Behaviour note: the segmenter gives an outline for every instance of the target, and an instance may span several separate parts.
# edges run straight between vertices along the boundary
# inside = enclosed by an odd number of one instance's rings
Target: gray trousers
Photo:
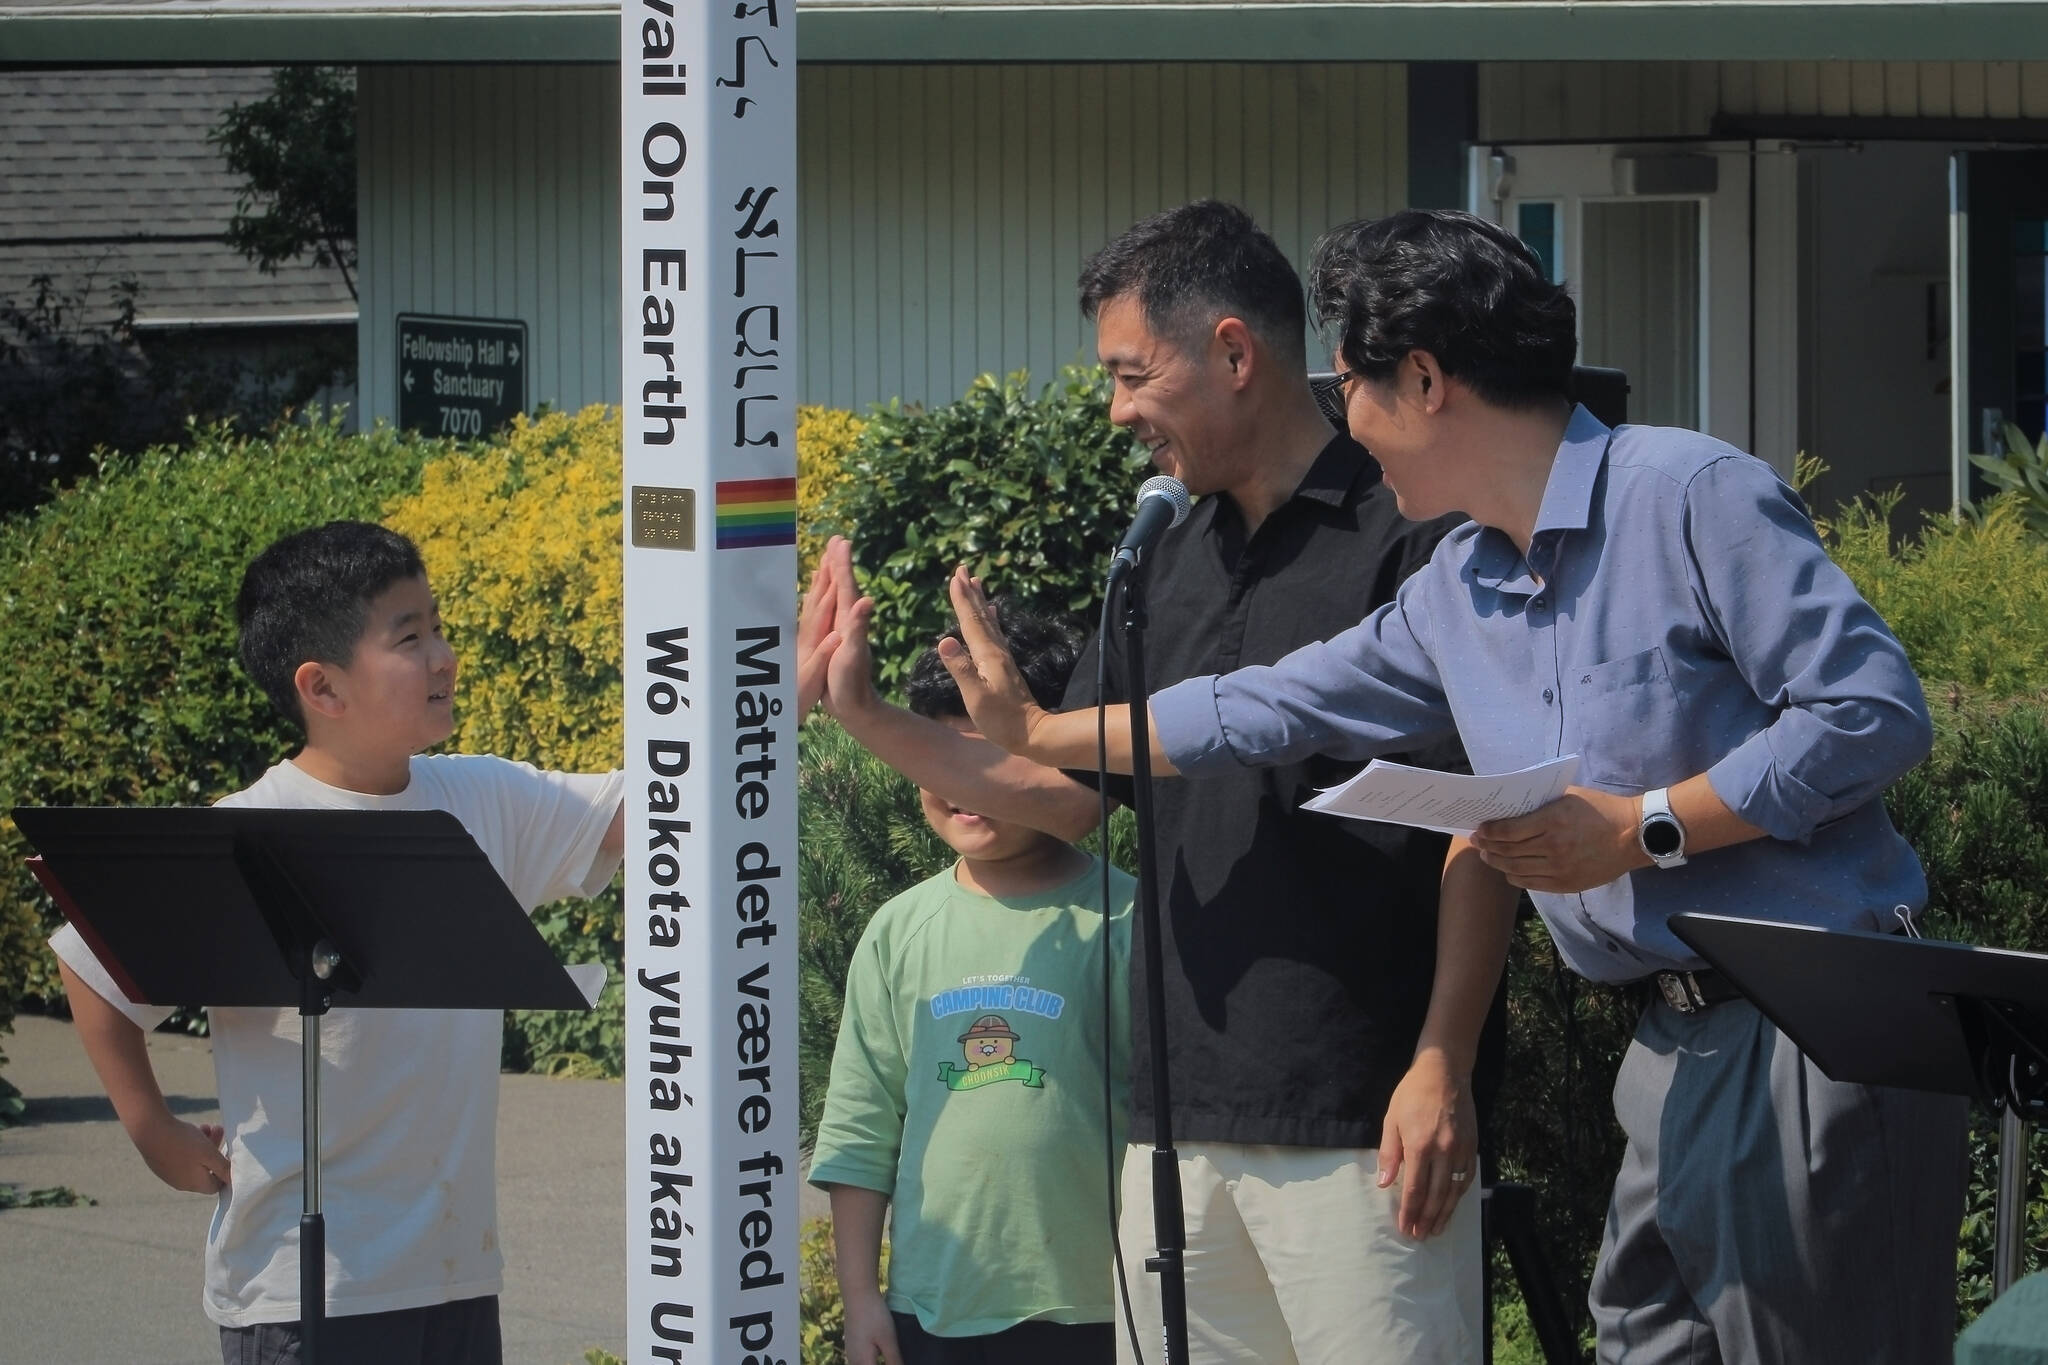
[[[1748,1002],[1730,1001],[1687,1017],[1658,1000],[1645,1011],[1618,1075],[1613,1100],[1627,1143],[1589,1296],[1604,1365],[1948,1365],[1955,1336],[1956,1247],[1967,1179],[1966,1099],[1832,1082]]]
[[[498,1296],[465,1298],[427,1307],[324,1318],[319,1347],[321,1365],[502,1365]],[[224,1365],[298,1365],[301,1359],[300,1322],[220,1329]]]

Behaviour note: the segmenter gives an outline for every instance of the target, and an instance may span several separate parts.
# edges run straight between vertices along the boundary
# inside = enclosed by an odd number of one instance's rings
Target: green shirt
[[[881,1191],[893,1200],[888,1303],[939,1336],[989,1335],[1031,1318],[1067,1323],[1112,1321],[1113,1283],[1107,1153],[1124,1145],[1129,1031],[1126,965],[1134,879],[1112,868],[1112,1000],[1108,1024],[1113,1099],[1105,1116],[1103,974],[1099,863],[1092,859],[1086,874],[1037,896],[998,899],[962,887],[951,868],[891,900],[874,915],[855,952],[810,1179]]]

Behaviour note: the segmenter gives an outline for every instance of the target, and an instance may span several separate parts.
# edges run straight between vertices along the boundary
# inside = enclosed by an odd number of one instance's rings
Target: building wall
[[[1479,137],[1485,141],[1615,139],[1707,135],[1714,114],[1955,118],[2048,118],[2048,62],[1772,62],[1568,63],[1482,63],[1479,76]]]
[[[1028,368],[1037,376],[1083,356],[1090,339],[1073,288],[1084,258],[1136,217],[1203,193],[1244,202],[1299,264],[1322,229],[1347,218],[1384,212],[1404,202],[1408,177],[1405,68],[1394,64],[1303,65],[806,66],[799,73],[799,199],[804,401],[858,408],[886,400],[943,401],[959,394],[977,373]],[[529,329],[529,400],[570,408],[618,398],[618,93],[609,67],[365,67],[361,74],[361,390],[367,417],[396,414],[396,314],[414,312],[524,319]]]
[[[520,319],[528,326],[527,403],[571,408],[619,398],[619,98],[616,72],[609,67],[364,67],[359,74],[359,383],[365,418],[396,418],[396,316],[403,312]]]
[[[940,401],[959,394],[977,373],[1028,367],[1038,376],[1089,353],[1090,333],[1076,306],[1075,283],[1084,260],[1113,234],[1146,213],[1206,194],[1245,204],[1299,265],[1321,230],[1349,218],[1388,211],[1406,201],[1407,169],[1406,70],[1396,64],[1103,66],[813,66],[800,71],[800,175],[806,398],[853,408],[878,400]]]

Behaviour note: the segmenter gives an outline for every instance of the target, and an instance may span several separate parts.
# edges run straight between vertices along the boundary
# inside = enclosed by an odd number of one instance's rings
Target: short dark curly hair
[[[1185,349],[1195,344],[1224,316],[1237,316],[1283,359],[1305,364],[1306,308],[1300,276],[1271,237],[1239,205],[1203,198],[1150,216],[1126,229],[1087,260],[1078,283],[1083,316],[1093,321],[1104,304],[1118,297],[1136,296],[1149,331]]]
[[[993,602],[998,628],[1035,701],[1046,710],[1056,710],[1062,703],[1066,683],[1079,657],[1079,637],[1065,623],[999,599]],[[968,715],[959,689],[935,648],[928,648],[914,660],[906,685],[907,706],[914,713],[931,719]],[[963,639],[957,622],[946,631],[944,638]]]
[[[1383,218],[1350,222],[1325,234],[1315,246],[1310,273],[1310,306],[1349,369],[1375,380],[1389,379],[1410,352],[1424,350],[1483,399],[1505,408],[1527,408],[1567,398],[1577,347],[1576,308],[1565,287],[1548,279],[1535,253],[1501,226],[1462,211],[1408,209]]]
[[[305,723],[294,678],[301,664],[314,661],[347,667],[365,631],[371,601],[398,582],[426,574],[420,554],[410,539],[383,527],[358,521],[337,521],[284,536],[260,553],[246,568],[236,602],[240,662],[280,714],[303,730]]]

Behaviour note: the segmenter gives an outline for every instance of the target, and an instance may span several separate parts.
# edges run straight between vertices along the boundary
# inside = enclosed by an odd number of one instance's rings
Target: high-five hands
[[[965,644],[948,637],[939,641],[938,654],[960,690],[967,710],[981,736],[1010,753],[1027,755],[1033,730],[1048,714],[1035,702],[1000,633],[994,610],[980,583],[960,565],[949,580],[948,589]]]
[[[873,699],[868,631],[875,604],[871,598],[860,596],[849,541],[837,536],[830,539],[803,600],[796,636],[796,662],[798,715],[807,715],[821,700],[832,714],[841,715],[849,708]]]

